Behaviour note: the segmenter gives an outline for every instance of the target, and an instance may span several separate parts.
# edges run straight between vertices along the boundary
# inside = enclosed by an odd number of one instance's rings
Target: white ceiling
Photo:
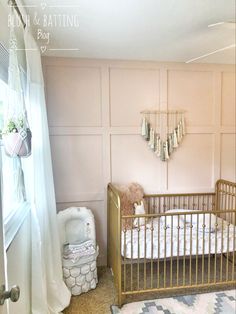
[[[35,30],[41,28],[50,33],[50,41],[47,46],[43,41],[38,41],[41,46],[45,45],[48,49],[43,53],[47,55],[94,58],[171,61],[184,62],[190,59],[235,43],[235,29],[226,26],[207,28],[208,24],[224,21],[235,21],[235,0],[46,0],[42,1],[32,0],[24,0],[24,5],[37,5],[33,8],[27,8],[32,21],[36,12],[41,18],[39,26],[34,26]],[[47,15],[47,21],[50,14],[78,15],[79,27],[55,27],[43,26],[43,15]],[[199,60],[197,62],[218,63],[235,63],[235,48],[230,49]],[[70,48],[78,48],[78,51],[58,50],[48,50],[52,49],[67,49]]]

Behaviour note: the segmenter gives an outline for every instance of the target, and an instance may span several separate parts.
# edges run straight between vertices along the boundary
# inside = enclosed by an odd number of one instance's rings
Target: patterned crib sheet
[[[174,223],[172,224],[173,228],[166,223],[163,223],[163,217],[153,219],[153,224],[147,223],[146,228],[142,225],[139,232],[137,227],[130,230],[122,231],[122,240],[121,253],[123,257],[130,259],[144,258],[149,259],[166,258],[171,257],[195,255],[222,253],[231,252],[236,250],[236,227],[224,220],[212,214],[211,220],[217,221],[217,227],[213,230],[198,224],[198,229],[196,224],[186,224],[185,228],[179,224]]]

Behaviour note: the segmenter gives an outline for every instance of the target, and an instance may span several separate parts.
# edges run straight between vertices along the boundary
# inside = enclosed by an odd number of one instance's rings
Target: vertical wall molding
[[[161,67],[160,70],[160,104],[159,109],[162,110],[168,110],[168,73],[167,68]],[[159,184],[161,191],[169,190],[168,189],[168,163],[166,162],[162,162],[160,167],[160,171]],[[167,119],[166,121],[166,126],[167,124]]]
[[[215,71],[214,74],[214,89],[213,87],[214,93],[214,122],[215,126],[214,139],[214,166],[212,178],[212,185],[213,187],[217,179],[221,178],[221,135],[220,131],[221,127],[222,103],[222,75],[221,71]]]

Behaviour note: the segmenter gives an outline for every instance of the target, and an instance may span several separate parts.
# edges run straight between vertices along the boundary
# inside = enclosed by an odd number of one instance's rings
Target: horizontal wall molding
[[[71,194],[68,193],[63,195],[64,194],[57,195],[57,203],[61,203],[82,202],[91,202],[100,201],[104,201],[104,193],[89,193]]]
[[[94,135],[103,135],[107,134],[114,135],[140,135],[140,131],[141,131],[140,127],[122,127],[124,126],[116,127],[68,127],[64,126],[62,127],[49,127],[49,132],[50,136],[65,136]],[[212,134],[216,132],[234,134],[235,132],[235,126],[224,126],[220,127],[210,126],[186,126],[186,134]]]
[[[51,66],[59,66],[64,65],[73,67],[77,66],[90,67],[99,67],[120,68],[130,68],[137,67],[143,69],[147,68],[154,69],[160,69],[177,70],[177,69],[181,70],[186,69],[184,70],[205,71],[215,71],[230,72],[230,73],[234,71],[233,65],[223,64],[210,64],[192,63],[188,64],[176,62],[162,62],[148,61],[116,60],[98,59],[80,58],[46,57],[42,57],[44,67]]]
[[[49,132],[50,136],[73,135],[103,135],[105,131],[106,130],[102,127],[81,127],[61,126],[59,127],[49,127]]]
[[[227,127],[221,127],[220,132],[221,133],[223,133],[228,134],[226,133],[231,134],[235,134],[236,132],[236,127],[234,126],[231,126]]]
[[[105,198],[105,193],[98,194],[94,194],[90,193],[91,194],[82,194],[67,196],[69,195],[62,195],[59,197],[57,197],[57,204],[67,204],[84,202],[88,203],[93,202],[104,202]],[[209,188],[210,187],[203,187],[205,186],[195,189],[194,189],[194,193],[210,193],[214,192],[214,183],[213,186]],[[185,193],[192,193],[193,191],[191,188],[182,188],[178,189],[172,189],[172,193],[180,194]],[[163,194],[167,194],[170,192],[163,190],[159,189],[158,191],[156,190],[150,189],[146,189],[144,194],[154,194],[158,193]]]

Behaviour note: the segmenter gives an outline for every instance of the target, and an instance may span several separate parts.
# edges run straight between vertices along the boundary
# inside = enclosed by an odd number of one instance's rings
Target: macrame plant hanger
[[[168,161],[173,153],[179,146],[185,134],[184,110],[169,110],[165,111],[159,110],[145,110],[140,113],[143,115],[142,120],[141,134],[143,138],[147,141],[149,148],[163,161]]]
[[[17,42],[14,29],[14,25],[11,25],[10,29],[9,52],[8,84],[8,102],[5,108],[4,113],[4,121],[3,138],[3,142],[6,154],[11,157],[28,157],[31,153],[31,132],[29,127],[25,105],[24,97],[21,80],[21,76],[17,56]],[[14,18],[13,7],[11,7],[11,16],[13,20]]]

